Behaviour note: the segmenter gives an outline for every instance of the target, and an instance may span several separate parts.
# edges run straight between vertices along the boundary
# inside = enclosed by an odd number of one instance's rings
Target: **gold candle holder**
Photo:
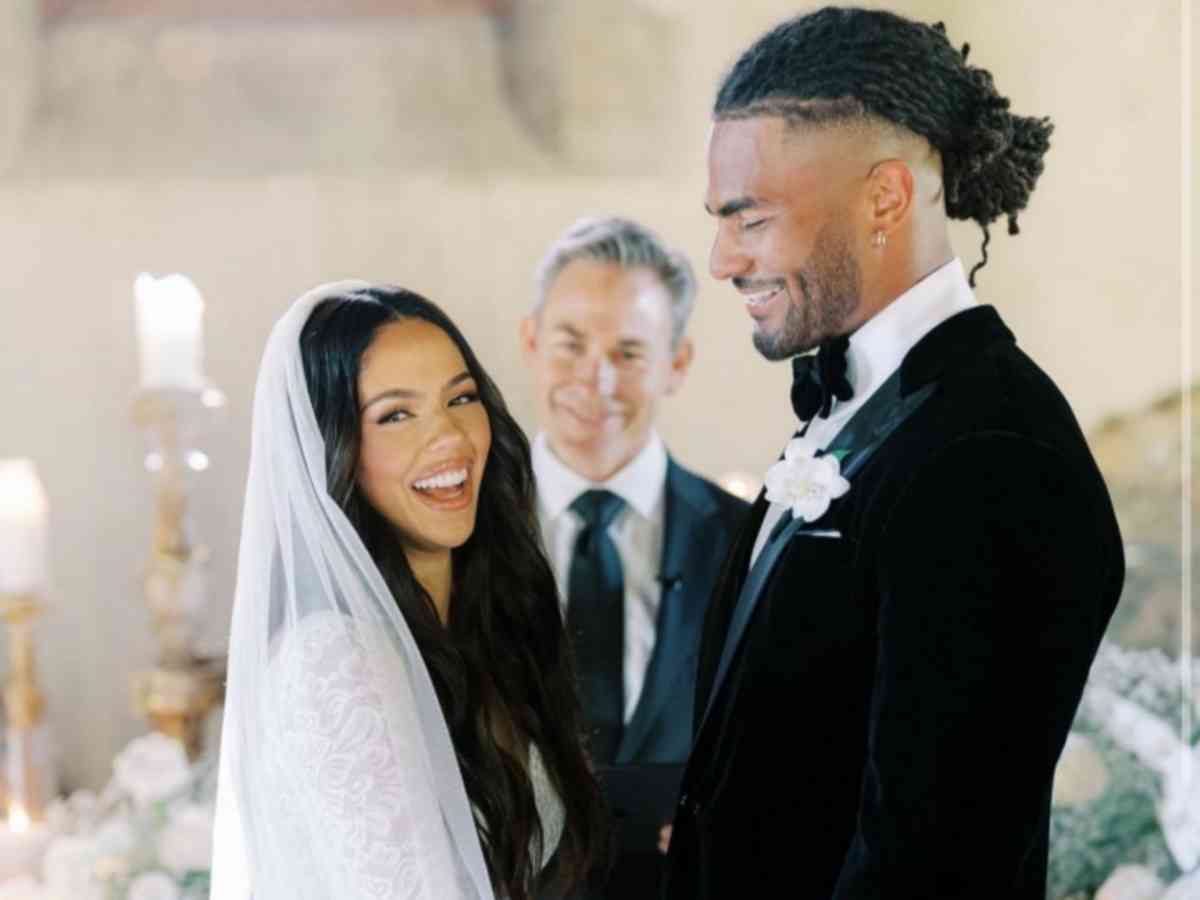
[[[33,594],[9,594],[0,596],[0,613],[6,621],[10,672],[4,686],[4,700],[7,728],[7,815],[10,826],[23,831],[30,823],[43,821],[46,807],[53,794],[52,776],[44,726],[45,701],[37,682],[32,624],[41,609]]]
[[[207,547],[191,545],[187,533],[188,470],[201,471],[207,467],[207,456],[190,446],[194,428],[224,403],[223,395],[212,388],[194,390],[170,389],[144,390],[134,401],[134,421],[148,433],[153,447],[147,457],[147,469],[154,475],[156,500],[150,557],[144,570],[143,587],[159,651],[155,669],[134,674],[133,687],[135,708],[148,719],[154,729],[182,741],[191,758],[197,758],[203,749],[203,726],[208,714],[222,699],[223,666],[220,662],[199,657],[195,651],[196,616],[203,599],[203,573],[209,558]]]
[[[212,661],[196,660],[186,668],[160,668],[135,674],[133,688],[136,709],[148,719],[154,729],[183,743],[189,759],[196,760],[203,750],[204,725],[208,715],[223,699],[224,666]]]

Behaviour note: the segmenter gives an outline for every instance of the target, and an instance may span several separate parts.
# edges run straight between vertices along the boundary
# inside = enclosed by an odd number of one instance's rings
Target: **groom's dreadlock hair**
[[[1053,126],[1049,119],[1018,116],[1009,112],[1010,100],[996,92],[991,72],[966,64],[969,43],[959,51],[948,42],[942,22],[931,27],[885,11],[830,7],[784,22],[763,36],[740,57],[721,85],[713,110],[716,120],[778,115],[793,124],[824,124],[883,121],[923,137],[942,155],[945,211],[950,218],[976,221],[983,230],[982,260],[970,271],[970,282],[987,261],[988,225],[1003,214],[1007,216],[1009,234],[1018,234],[1017,215],[1025,206],[1041,172]]]

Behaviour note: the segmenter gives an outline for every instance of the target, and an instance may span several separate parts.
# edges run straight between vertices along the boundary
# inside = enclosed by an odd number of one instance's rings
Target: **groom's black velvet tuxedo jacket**
[[[698,730],[677,810],[665,894],[671,900],[724,898],[1044,900],[1052,777],[1099,641],[1117,601],[1124,577],[1122,546],[1108,494],[1067,403],[1044,373],[1020,351],[993,308],[980,306],[958,314],[929,333],[828,449],[849,451],[841,465],[852,486],[818,522],[791,524],[768,549],[775,561],[743,595],[750,554],[767,505],[760,496],[719,577],[701,647],[696,708]],[[746,621],[732,664],[717,678],[727,631]]]

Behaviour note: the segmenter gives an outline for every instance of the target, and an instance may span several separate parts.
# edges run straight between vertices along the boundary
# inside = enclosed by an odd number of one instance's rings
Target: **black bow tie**
[[[791,390],[791,402],[796,414],[801,421],[808,422],[818,415],[827,418],[831,412],[834,398],[842,403],[853,398],[853,389],[846,376],[847,366],[846,352],[849,345],[849,336],[842,336],[827,341],[821,345],[817,353],[794,357],[792,361],[793,369],[793,382]]]

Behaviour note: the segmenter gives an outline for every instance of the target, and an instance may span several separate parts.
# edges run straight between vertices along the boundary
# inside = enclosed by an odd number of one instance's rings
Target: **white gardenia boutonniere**
[[[788,506],[797,520],[810,523],[824,515],[833,500],[845,494],[851,485],[841,474],[838,456],[831,454],[816,456],[820,448],[813,440],[797,436],[789,442],[784,452],[784,458],[770,467],[764,479],[767,500]]]

